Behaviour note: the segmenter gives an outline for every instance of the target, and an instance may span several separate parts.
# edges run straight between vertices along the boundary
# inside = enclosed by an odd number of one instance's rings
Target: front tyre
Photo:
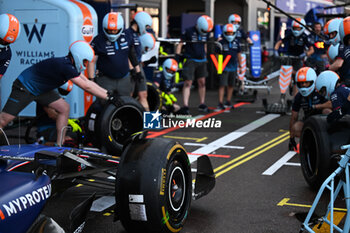
[[[128,232],[179,232],[182,228],[187,217],[191,201],[192,193],[192,180],[190,164],[186,152],[182,146],[174,141],[163,139],[147,139],[129,144],[122,156],[117,175],[116,189],[117,213],[123,225]]]

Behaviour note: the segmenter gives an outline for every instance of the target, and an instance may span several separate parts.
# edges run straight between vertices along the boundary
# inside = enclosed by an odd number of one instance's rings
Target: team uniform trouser
[[[44,93],[40,95],[36,96],[29,92],[30,91],[26,88],[24,86],[18,79],[16,79],[13,84],[11,93],[2,111],[12,115],[16,116],[27,106],[33,101],[35,101],[40,104],[44,106],[47,106],[53,102],[61,98],[58,93],[54,90]]]
[[[184,80],[195,80],[193,79],[198,78],[207,77],[208,75],[207,66],[207,62],[197,62],[193,60],[189,59],[188,58],[183,67],[182,75]]]
[[[117,92],[118,95],[125,96],[130,96],[131,90],[131,86],[130,75],[128,75],[126,76],[118,79],[114,78],[111,78],[107,76],[101,76],[97,78],[96,79],[96,83],[110,92]]]
[[[136,80],[133,78],[131,79],[132,87],[132,91],[133,93],[137,92],[135,93],[142,91],[147,91],[147,82],[146,78],[142,79],[143,80]],[[141,68],[141,72],[144,78],[145,77],[146,77],[144,71],[142,67],[139,68]]]
[[[220,76],[219,85],[222,86],[234,86],[237,75],[237,72],[236,71],[232,72],[224,71],[221,77]]]

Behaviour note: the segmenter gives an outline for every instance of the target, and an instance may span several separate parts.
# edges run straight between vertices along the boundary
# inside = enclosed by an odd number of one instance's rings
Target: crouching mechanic
[[[172,113],[176,113],[180,108],[180,106],[175,102],[177,102],[177,98],[171,93],[171,90],[174,85],[174,76],[177,71],[178,67],[178,64],[175,59],[169,58],[164,61],[164,62],[162,67],[163,71],[159,73],[157,73],[154,79],[154,83],[159,87],[162,92],[163,104],[163,108],[165,109],[161,109],[167,114]]]
[[[341,84],[341,80],[337,73],[330,71],[323,71],[318,77],[316,81],[316,88],[320,94],[331,100],[332,106],[333,111],[327,116],[327,122],[330,123],[334,122],[340,119],[345,115],[350,113],[350,88],[343,84]]]
[[[57,145],[60,145],[61,139],[65,137],[65,131],[64,129],[67,124],[69,113],[69,104],[54,90],[69,80],[86,91],[99,98],[112,101],[114,100],[114,96],[109,94],[106,90],[95,83],[87,79],[81,72],[85,70],[89,61],[92,61],[94,54],[93,50],[89,44],[84,41],[74,41],[69,48],[69,54],[64,57],[49,58],[38,63],[24,70],[13,83],[11,93],[0,115],[0,128],[3,128],[11,121],[28,105],[33,101],[35,101],[43,106],[47,106],[53,109],[57,112],[56,126],[57,132]]]
[[[296,75],[295,81],[297,86],[298,92],[294,98],[292,106],[292,113],[289,126],[290,135],[289,150],[296,149],[297,143],[296,145],[295,137],[300,137],[301,132],[304,122],[309,116],[317,114],[328,114],[331,110],[331,102],[327,100],[317,92],[315,90],[315,84],[317,76],[315,71],[309,67],[304,67],[299,69]],[[298,120],[298,115],[301,108],[304,112],[304,120]]]

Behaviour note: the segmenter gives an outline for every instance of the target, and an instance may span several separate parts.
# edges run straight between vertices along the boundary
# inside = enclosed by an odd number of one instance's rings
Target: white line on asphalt
[[[264,172],[263,171],[262,175],[272,175],[283,166],[286,165],[298,166],[295,164],[297,163],[288,163],[288,161],[297,153],[293,151],[290,151],[288,152],[276,162]]]
[[[209,154],[218,149],[245,135],[250,132],[271,121],[279,117],[281,115],[279,114],[268,114],[263,117],[256,120],[247,125],[228,134],[202,147],[192,152],[192,153],[197,154]],[[189,158],[191,163],[197,160],[198,156],[194,155],[189,155]]]
[[[208,144],[200,143],[184,143],[185,146],[205,146]],[[223,146],[220,148],[233,149],[243,149],[246,147],[238,146],[229,146],[225,145],[227,146]]]

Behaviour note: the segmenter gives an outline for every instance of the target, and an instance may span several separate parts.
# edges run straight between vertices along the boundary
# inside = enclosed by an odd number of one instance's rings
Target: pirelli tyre
[[[122,155],[117,174],[116,185],[116,212],[123,225],[128,232],[147,232],[158,233],[177,232],[181,230],[187,217],[191,202],[192,194],[192,180],[190,163],[186,152],[180,144],[170,140],[169,139],[143,139],[138,141],[134,141],[128,145]]]
[[[150,111],[154,111],[161,110],[162,105],[162,101],[161,92],[159,88],[153,83],[151,82],[147,82],[147,99],[149,106]],[[138,97],[137,93],[133,93],[135,94],[133,95],[135,99],[138,99]]]
[[[310,186],[315,189],[318,189],[326,178],[337,168],[337,158],[342,152],[339,146],[350,143],[350,123],[349,118],[341,120],[331,124],[327,124],[326,115],[316,115],[308,118],[305,122],[302,131],[300,141],[300,159],[302,171],[305,179]]]
[[[96,102],[91,106],[86,115],[85,127],[87,136],[94,146],[102,149],[102,151],[112,154],[121,154],[122,149],[124,144],[129,137],[136,132],[143,130],[143,107],[133,98],[125,96],[120,96],[114,104],[109,103],[104,106]]]

